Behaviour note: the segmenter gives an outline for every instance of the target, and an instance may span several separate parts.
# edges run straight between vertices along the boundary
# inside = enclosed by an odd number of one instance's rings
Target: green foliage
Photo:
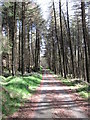
[[[90,96],[90,86],[84,82],[80,80],[74,79],[75,80],[69,79],[70,78],[65,79],[60,76],[59,75],[59,79],[63,82],[62,83],[68,86],[73,90],[77,90],[75,91],[82,97],[88,99]]]
[[[42,65],[41,67],[40,65],[40,71],[44,70],[43,69]]]
[[[90,86],[86,85],[82,85],[84,86],[80,87],[76,90],[80,95],[81,96],[85,98],[89,98],[90,96]]]
[[[90,93],[88,93],[85,91],[81,91],[80,93],[79,91],[80,96],[84,98],[88,98],[90,95]]]
[[[2,109],[3,116],[6,116],[13,113],[14,112],[20,107],[21,103],[23,104],[27,98],[31,96],[33,94],[40,83],[42,78],[42,76],[43,75],[39,74],[34,73],[34,74],[30,76],[26,76],[22,77],[23,76],[18,77],[16,76],[14,77],[10,76],[7,78],[6,78],[2,76],[0,76],[0,77],[2,80],[2,82],[0,82],[0,85],[2,85]]]

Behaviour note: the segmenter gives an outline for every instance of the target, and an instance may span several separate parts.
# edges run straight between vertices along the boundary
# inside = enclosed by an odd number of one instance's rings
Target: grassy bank
[[[89,86],[87,82],[86,84],[83,80],[75,79],[71,79],[69,78],[65,79],[59,76],[58,77],[61,81],[62,83],[70,87],[70,89],[74,90],[74,91],[80,95],[80,96],[84,98],[89,99],[90,95],[90,86]]]
[[[42,78],[42,74],[36,73],[32,73],[30,76],[26,75],[22,77],[23,76],[16,76],[14,77],[10,76],[6,78],[2,76],[0,78],[1,82],[0,80],[0,85],[2,86],[2,110],[3,116],[6,116],[15,112],[20,106],[20,105],[24,103],[27,98],[28,98],[34,93],[36,89],[40,84]]]
[[[65,79],[59,75],[55,75],[54,72],[53,72],[50,70],[49,70],[51,74],[54,74],[55,76],[56,77],[64,84],[70,87],[70,89],[74,90],[74,91],[80,95],[82,97],[89,100],[90,102],[90,85],[87,83],[86,83],[82,80],[76,78],[74,79],[69,78]]]

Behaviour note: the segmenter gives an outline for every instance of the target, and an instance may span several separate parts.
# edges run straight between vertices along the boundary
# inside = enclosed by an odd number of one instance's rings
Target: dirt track
[[[46,70],[44,70],[43,79],[40,86],[38,88],[35,94],[26,102],[24,106],[21,107],[18,111],[8,118],[8,120],[10,120],[16,118],[17,120],[22,119],[22,120],[28,118],[26,119],[35,118],[53,118],[51,119],[60,118],[84,118],[88,119],[88,102],[81,98],[75,95],[75,93],[71,92],[69,92],[69,87],[62,85],[63,84],[59,81],[61,80],[56,80],[52,74],[51,74]]]

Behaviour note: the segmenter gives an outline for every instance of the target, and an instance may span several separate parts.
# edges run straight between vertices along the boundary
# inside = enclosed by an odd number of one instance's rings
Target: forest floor
[[[33,118],[53,118],[51,119],[60,118],[86,118],[86,120],[88,120],[90,116],[89,111],[89,105],[88,100],[84,100],[86,99],[80,97],[79,95],[74,92],[76,91],[71,90],[70,87],[63,84],[62,83],[60,80],[56,79],[54,75],[49,72],[48,70],[44,70],[43,74],[43,78],[40,85],[36,91],[35,94],[30,97],[26,103],[19,108],[19,110],[12,115],[7,118],[7,120],[17,119],[17,120],[21,119],[23,120]]]

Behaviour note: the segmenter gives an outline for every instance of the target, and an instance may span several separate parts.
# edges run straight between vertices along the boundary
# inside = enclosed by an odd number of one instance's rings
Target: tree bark
[[[2,33],[1,35],[2,32],[1,21],[0,22],[0,75],[2,75],[2,38],[1,40],[2,37]],[[2,21],[1,15],[0,13],[0,21],[1,19]]]
[[[3,39],[0,39],[0,75],[2,75],[2,48],[1,50],[2,46],[2,41],[1,40]]]
[[[71,41],[71,35],[70,31],[69,20],[68,7],[68,1],[66,1],[67,13],[67,25],[68,33],[68,37],[70,49],[71,58],[72,66],[72,71],[73,77],[75,77],[74,68],[73,53]]]
[[[57,33],[57,28],[56,15],[54,1],[53,3],[53,8],[54,14],[55,26],[55,36],[57,41],[58,47],[59,60],[59,71],[61,74],[61,76],[63,76],[62,67],[61,58],[61,54],[59,41]]]
[[[15,38],[15,23],[16,11],[16,3],[15,1],[14,6],[13,11],[14,9],[13,13],[14,13],[13,19],[12,32],[12,76],[16,75],[15,74],[15,72],[14,59],[15,55],[14,54],[15,40],[14,42]]]
[[[34,58],[35,54],[33,49],[33,45],[32,36],[32,23],[31,25],[31,47],[32,59],[32,66],[35,62],[35,56]]]
[[[52,64],[52,69],[56,75],[56,61],[55,48],[55,42],[53,36],[54,36],[53,33],[53,28],[52,30],[52,45],[53,49],[52,47],[53,51]]]
[[[61,17],[62,19],[61,12],[61,1],[59,0],[59,6],[60,18],[60,22],[61,34],[61,51],[63,59],[63,64],[64,74],[64,78],[66,78],[66,73],[65,60],[64,49],[63,36],[62,25],[62,21]]]
[[[37,32],[39,32],[37,28],[36,29],[36,37],[35,50],[35,71],[38,71],[39,67],[38,69],[39,65],[38,67],[39,60],[39,56],[40,44],[39,33]]]
[[[22,64],[21,62],[22,68],[22,76],[24,73],[24,39],[25,41],[24,36],[24,25],[25,13],[25,2],[22,2]]]
[[[82,22],[83,36],[85,48],[85,63],[86,67],[84,68],[86,68],[86,72],[87,82],[89,82],[89,67],[90,65],[88,63],[88,59],[87,50],[86,39],[89,39],[87,38],[86,27],[85,14],[85,4],[82,0],[81,2],[81,6],[82,18]]]
[[[30,25],[28,28],[28,48],[29,56],[28,67],[28,71],[30,74],[30,33],[29,35],[30,29]]]
[[[17,70],[21,71],[21,38],[20,25],[20,21],[19,24],[19,69]]]

